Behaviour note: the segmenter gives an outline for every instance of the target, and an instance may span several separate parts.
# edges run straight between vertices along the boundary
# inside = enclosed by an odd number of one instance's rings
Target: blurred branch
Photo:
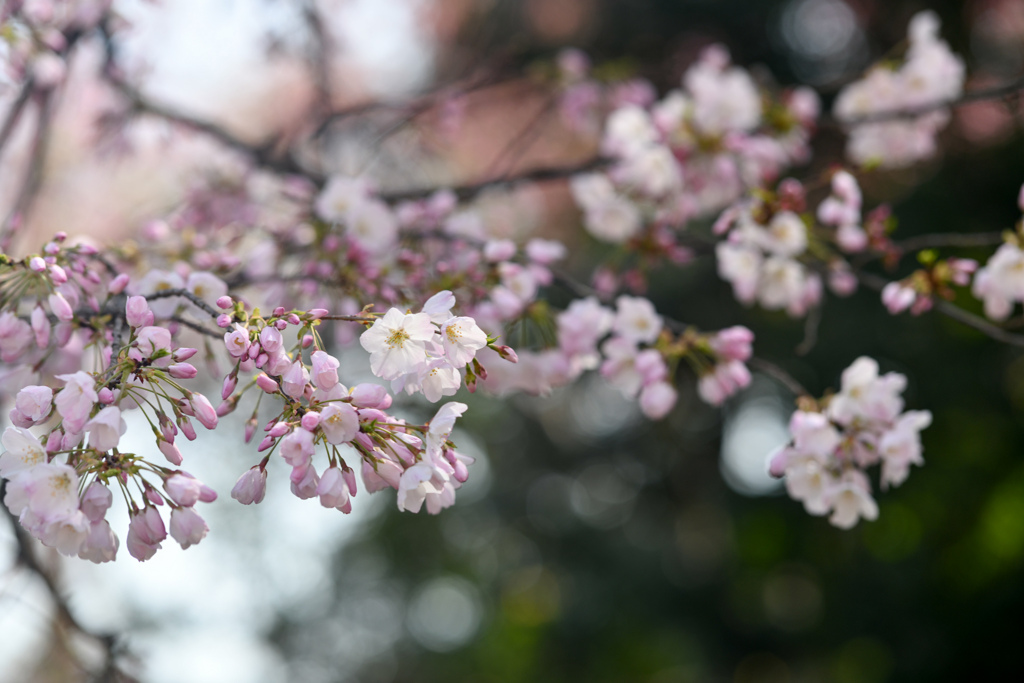
[[[22,183],[11,209],[0,228],[0,252],[7,252],[18,229],[23,223],[28,212],[40,187],[54,108],[56,90],[50,89],[36,93],[36,105],[39,110],[37,124],[30,144],[28,168],[23,178]]]
[[[1024,347],[1024,336],[1014,334],[949,302],[937,297],[932,297],[933,306],[934,310],[975,329],[995,340],[1019,347]],[[863,272],[857,272],[858,282],[880,293],[890,281],[875,274]]]
[[[499,178],[507,177],[521,157],[527,152],[543,129],[541,124],[547,119],[558,103],[558,96],[553,94],[548,96],[534,116],[530,118],[520,131],[511,139],[494,159],[488,168],[484,175],[493,176],[499,172],[503,165],[506,165],[506,170]]]
[[[244,140],[217,124],[197,118],[172,106],[151,101],[125,79],[117,62],[116,48],[108,16],[99,26],[105,53],[105,59],[101,73],[105,81],[124,97],[133,111],[158,117],[209,136],[226,147],[250,157],[254,164],[277,173],[303,175],[322,185],[324,177],[301,166],[290,153],[276,154],[280,140],[275,135],[260,143],[252,143]]]
[[[762,358],[757,357],[753,357],[747,362],[750,367],[763,373],[778,381],[798,397],[805,396],[811,396],[811,393],[798,381],[779,366]]]
[[[593,157],[580,163],[564,166],[539,167],[518,173],[457,186],[441,186],[386,193],[379,195],[384,201],[393,202],[426,198],[440,189],[451,189],[460,200],[470,199],[485,190],[497,187],[509,187],[528,182],[538,183],[566,179],[578,174],[603,168],[612,163],[611,159],[600,157]]]
[[[315,0],[306,0],[301,10],[302,16],[310,33],[311,37],[308,60],[313,73],[313,78],[317,93],[318,119],[333,109],[333,100],[331,66],[332,44],[326,27]]]
[[[137,679],[124,672],[118,664],[118,659],[125,654],[123,647],[119,642],[119,636],[115,634],[95,632],[87,628],[75,617],[50,571],[39,562],[34,553],[35,542],[24,530],[18,520],[5,505],[0,505],[6,518],[10,521],[17,544],[17,553],[15,564],[29,571],[38,577],[52,599],[55,610],[55,621],[58,626],[67,627],[96,642],[103,648],[104,660],[100,669],[90,675],[90,679],[99,683],[138,683]],[[0,478],[0,500],[4,497],[7,481]]]
[[[905,239],[894,243],[902,252],[909,252],[931,248],[954,247],[974,247],[995,246],[1003,243],[1003,232],[988,232],[986,233],[958,233],[922,235]]]
[[[8,110],[3,122],[0,126],[0,151],[2,151],[15,127],[34,88],[34,80],[29,76],[22,85],[20,91]]]
[[[1024,76],[1003,84],[986,88],[979,88],[965,92],[960,97],[950,100],[939,101],[911,108],[904,108],[878,112],[855,118],[842,120],[831,114],[823,115],[819,124],[844,127],[914,118],[930,113],[982,101],[1008,98],[1018,95],[1024,88]]]

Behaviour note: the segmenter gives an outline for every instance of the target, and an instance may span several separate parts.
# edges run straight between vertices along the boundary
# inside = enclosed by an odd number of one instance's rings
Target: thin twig
[[[530,182],[536,183],[563,180],[579,174],[604,168],[613,161],[603,157],[592,157],[582,162],[566,166],[544,167],[530,169],[519,173],[449,188],[461,200],[467,200],[485,190],[497,187],[508,187]],[[436,192],[439,188],[431,187],[380,194],[380,198],[389,203],[426,198]]]
[[[143,296],[149,301],[165,298],[176,297],[180,297],[185,298],[215,319],[221,314],[199,297],[189,290],[177,288],[178,289],[166,289],[150,294]]]
[[[996,325],[938,297],[932,297],[934,310],[975,329],[995,340],[1016,346],[1024,347],[1024,336],[1011,333]],[[884,278],[871,273],[858,272],[857,277],[859,282],[872,289],[880,292],[889,282]]]
[[[12,103],[3,122],[0,126],[0,152],[4,148],[21,115],[34,87],[34,80],[29,76],[23,84],[16,98]]]
[[[171,316],[169,320],[212,338],[219,339],[223,338],[222,333],[212,330],[192,321],[176,316]]]
[[[809,391],[799,382],[779,366],[762,358],[754,357],[747,362],[750,367],[766,374],[777,380],[798,397],[811,395]]]
[[[37,105],[39,112],[36,128],[32,140],[29,153],[29,166],[15,201],[11,209],[0,228],[0,251],[7,252],[15,235],[18,226],[23,223],[41,185],[54,107],[55,89],[37,93]]]
[[[821,125],[835,125],[844,127],[914,118],[933,112],[961,106],[981,101],[998,99],[1011,96],[1024,90],[1024,76],[1012,81],[996,86],[971,90],[964,93],[959,97],[951,100],[942,100],[915,107],[876,112],[859,117],[848,119],[838,119],[833,115],[822,116]]]

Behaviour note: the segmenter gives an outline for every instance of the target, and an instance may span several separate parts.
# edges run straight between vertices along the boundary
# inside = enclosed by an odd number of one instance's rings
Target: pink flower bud
[[[192,365],[187,363],[173,363],[167,369],[168,373],[173,377],[177,379],[191,379],[196,377],[198,373],[196,368]]]
[[[322,308],[315,308],[308,311],[309,315],[315,319],[319,319],[329,314],[329,310]]]
[[[59,431],[54,431],[49,434],[46,441],[46,451],[51,454],[56,452],[62,450],[63,433]]]
[[[139,328],[147,326],[151,324],[151,312],[146,298],[142,296],[132,296],[128,298],[126,305],[126,320],[131,327],[135,328]]]
[[[277,382],[264,373],[260,373],[256,379],[257,386],[265,392],[271,394],[276,392],[279,390],[279,386]]]
[[[96,522],[103,519],[112,502],[112,495],[108,487],[103,485],[98,481],[94,481],[86,490],[81,500],[80,507],[82,511],[91,522]]]
[[[190,476],[183,474],[174,474],[165,481],[164,487],[169,497],[178,505],[185,507],[190,507],[196,504],[199,500],[202,483],[198,480]]]
[[[274,326],[277,330],[282,331],[287,328],[288,324],[286,320],[280,319],[274,322]]]
[[[231,492],[231,497],[245,505],[260,503],[264,499],[266,488],[266,483],[267,475],[266,471],[257,466],[250,469],[239,478]]]
[[[109,405],[113,403],[115,399],[113,391],[107,387],[102,387],[97,393],[98,398],[99,402],[105,405]]]
[[[181,452],[172,441],[158,440],[158,447],[161,452],[170,463],[176,466],[180,466],[183,460]]]
[[[301,345],[303,349],[307,349],[311,347],[314,343],[314,339],[312,335],[306,334],[308,335],[304,335],[301,341]]]
[[[254,435],[256,429],[258,425],[254,418],[246,422],[244,433],[244,441],[246,444],[250,443]]]
[[[67,282],[68,277],[64,269],[59,265],[53,264],[49,266],[51,281],[57,285],[61,285]]]
[[[286,310],[284,307],[280,306],[275,308],[273,312],[273,316],[277,317],[281,317],[285,314]]]
[[[352,404],[357,407],[362,408],[380,408],[387,397],[390,398],[387,393],[386,389],[382,386],[374,384],[362,383],[352,389],[351,394]]]
[[[226,400],[236,388],[237,380],[237,376],[230,375],[225,378],[222,387],[222,399]]]
[[[122,293],[130,281],[130,275],[123,273],[115,277],[111,282],[109,286],[109,293],[113,295],[117,295]]]
[[[204,395],[197,392],[193,392],[190,402],[191,407],[195,414],[195,416],[206,428],[211,430],[217,427],[218,420],[217,413],[210,402]]]
[[[506,345],[494,347],[494,348],[503,359],[513,363],[518,363],[518,357],[515,351],[510,347]]]
[[[41,257],[37,256],[30,259],[29,268],[35,272],[42,273],[46,271],[47,267],[46,263]]]
[[[308,431],[314,431],[320,422],[320,413],[313,411],[311,411],[302,416],[301,423],[302,428]]]
[[[282,346],[283,342],[282,335],[275,327],[268,326],[263,328],[259,335],[260,344],[263,350],[269,354],[275,354]]]
[[[355,496],[357,492],[357,485],[355,473],[353,469],[347,467],[342,470],[342,475],[351,496]]]
[[[282,388],[284,393],[288,396],[294,399],[298,399],[303,396],[309,379],[309,374],[301,360],[296,360],[286,371],[282,376]]]
[[[266,436],[261,442],[257,448],[257,452],[262,452],[266,450],[271,447],[274,442],[274,438],[270,436]]]
[[[286,318],[288,323],[292,325],[298,325],[302,322],[298,315],[294,313],[290,313]]]
[[[233,304],[233,299],[229,296],[225,295],[220,297],[216,301],[216,305],[220,308],[226,310],[232,308]]]
[[[232,317],[226,314],[220,314],[216,319],[216,323],[218,327],[226,328],[230,326],[232,322]]]
[[[283,436],[291,431],[291,428],[289,424],[285,422],[278,422],[273,426],[269,432],[269,436],[272,438],[278,438]]]
[[[194,427],[188,419],[183,417],[178,420],[178,425],[181,432],[189,441],[194,441],[197,437]]]
[[[65,322],[70,321],[74,318],[74,312],[71,306],[61,293],[57,292],[48,296],[48,303],[51,310],[58,319]]]
[[[51,329],[51,325],[48,317],[43,309],[37,306],[33,310],[31,314],[31,325],[34,335],[36,343],[39,348],[46,348],[49,343]]]
[[[170,518],[170,535],[184,550],[200,542],[207,534],[209,530],[208,526],[199,514],[191,506],[172,510]]]
[[[218,405],[216,412],[217,417],[223,417],[229,414],[234,411],[237,405],[237,401],[232,401],[228,400],[230,401],[225,401]]]
[[[174,360],[181,362],[187,361],[197,353],[197,349],[189,347],[181,347],[173,353]]]

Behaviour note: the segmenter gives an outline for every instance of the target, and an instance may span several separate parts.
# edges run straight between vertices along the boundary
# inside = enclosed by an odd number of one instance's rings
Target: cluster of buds
[[[947,259],[939,259],[935,250],[925,250],[917,254],[918,262],[924,267],[915,271],[909,276],[901,280],[888,283],[882,290],[881,297],[883,303],[891,314],[897,314],[908,309],[915,316],[932,309],[933,297],[937,296],[950,301],[956,296],[951,285],[963,287],[971,283],[971,275],[978,269],[978,263],[972,259],[951,257]]]
[[[128,537],[129,552],[140,561],[151,557],[167,534],[156,505],[170,504],[170,534],[185,548],[198,542],[206,535],[206,524],[193,508],[196,501],[211,502],[217,495],[186,472],[171,469],[119,448],[126,427],[121,408],[139,408],[153,427],[158,449],[173,466],[181,465],[182,456],[174,440],[180,429],[189,439],[197,438],[189,417],[212,429],[218,424],[217,413],[204,395],[184,389],[177,380],[195,378],[198,370],[187,361],[197,352],[194,348],[173,347],[171,330],[154,325],[154,315],[143,296],[128,297],[122,319],[128,326],[128,338],[103,370],[96,373],[80,371],[55,377],[64,385],[56,390],[44,385],[28,385],[18,392],[10,417],[14,425],[3,433],[4,454],[0,458],[0,476],[8,479],[5,503],[32,535],[66,555],[77,555],[96,562],[114,560],[119,543],[104,516],[113,499],[108,487],[118,485],[133,512]],[[48,431],[42,440],[29,429],[42,426]],[[152,480],[159,480],[160,493]]]
[[[362,383],[349,389],[338,376],[339,361],[320,347],[317,328],[328,314],[325,310],[289,311],[280,308],[264,318],[257,310],[247,315],[242,304],[226,298],[217,304],[232,311],[219,321],[232,329],[224,335],[225,347],[237,363],[224,383],[222,413],[233,410],[244,393],[253,388],[280,401],[281,410],[266,423],[258,451],[267,453],[263,460],[240,477],[231,496],[244,504],[260,503],[266,493],[267,465],[276,451],[292,469],[290,476],[292,494],[304,499],[318,497],[323,506],[351,512],[351,498],[358,492],[355,470],[344,458],[359,460],[365,489],[371,492],[390,486],[398,491],[398,508],[416,512],[425,504],[432,514],[454,503],[455,492],[468,477],[467,465],[473,460],[456,452],[449,439],[456,418],[467,408],[463,403],[445,403],[428,425],[411,425],[387,413],[393,399],[383,386]],[[401,390],[421,390],[430,401],[455,392],[461,384],[459,369],[465,370],[468,379],[484,372],[473,355],[491,342],[470,318],[450,315],[455,298],[447,291],[431,297],[420,314],[404,314],[394,308],[376,319],[370,315],[355,319],[369,326],[360,339],[370,354],[371,370]],[[258,404],[246,426],[246,442],[252,441],[259,423]],[[319,444],[327,451],[327,467],[319,471],[313,460]],[[296,342],[289,349],[282,334],[289,326],[296,327]],[[239,372],[256,375],[238,389]]]
[[[806,511],[814,515],[830,515],[829,522],[841,528],[851,528],[862,518],[873,521],[879,515],[867,469],[880,464],[880,481],[883,489],[902,484],[909,474],[910,466],[923,464],[920,431],[931,424],[931,413],[927,411],[903,411],[902,393],[906,385],[906,377],[897,373],[879,374],[878,364],[870,358],[861,357],[842,373],[841,392],[817,402],[806,399],[789,421],[793,441],[772,457],[769,467],[771,476],[785,477],[789,496],[804,503]]]

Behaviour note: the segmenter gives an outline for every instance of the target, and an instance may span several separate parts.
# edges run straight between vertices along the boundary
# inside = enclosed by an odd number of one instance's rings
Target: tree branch
[[[996,325],[938,297],[932,297],[933,306],[934,310],[977,330],[997,341],[1024,348],[1024,336],[1011,333]],[[871,273],[857,272],[858,281],[869,288],[879,292],[889,283],[886,279]]]
[[[832,115],[823,115],[819,124],[846,127],[905,119],[911,119],[933,112],[965,105],[981,101],[1005,98],[1018,93],[1024,89],[1024,76],[1000,85],[986,88],[979,88],[965,92],[958,98],[951,100],[938,101],[916,107],[877,112],[851,119],[839,119]]]
[[[610,165],[613,160],[602,157],[593,157],[582,162],[567,166],[543,167],[531,169],[518,173],[448,188],[461,200],[467,200],[488,189],[504,186],[508,187],[531,182],[536,183],[563,180],[579,174],[600,169]],[[431,187],[380,194],[380,198],[389,203],[426,198],[441,188]]]

